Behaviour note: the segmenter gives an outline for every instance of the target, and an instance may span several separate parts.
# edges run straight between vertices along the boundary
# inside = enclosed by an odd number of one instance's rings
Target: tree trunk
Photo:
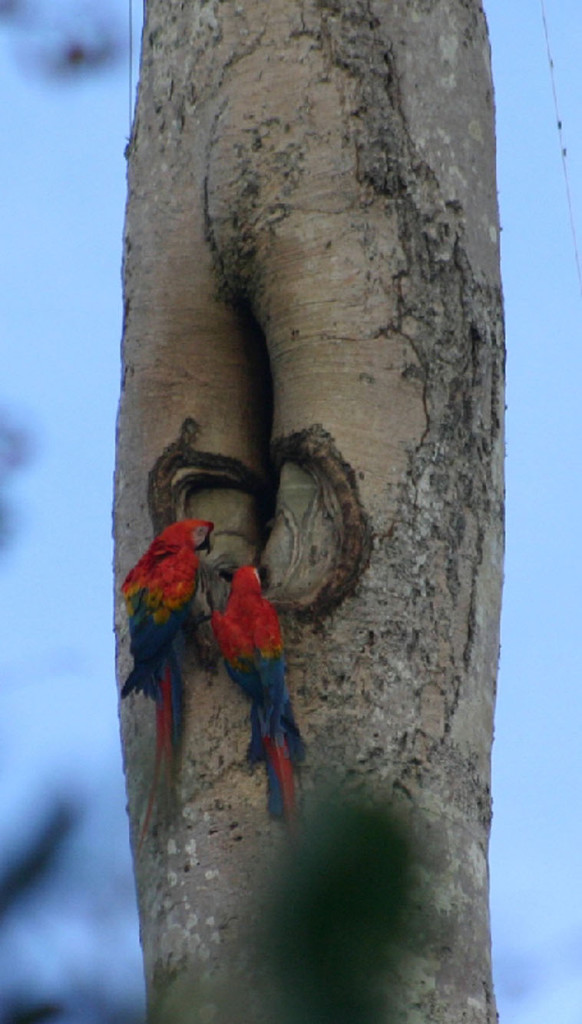
[[[126,228],[123,386],[119,418],[116,517],[118,582],[162,526],[189,513],[216,521],[214,563],[261,560],[269,571],[269,593],[282,611],[290,689],[308,753],[300,774],[303,799],[331,772],[347,780],[364,778],[425,821],[421,859],[432,902],[431,928],[422,949],[408,961],[401,1020],[478,1024],[497,1020],[491,985],[487,853],[490,819],[490,754],[497,660],[503,537],[503,347],[495,173],[493,96],[486,25],[479,0],[189,0],[148,0],[137,114],[129,153],[129,197]],[[135,862],[147,986],[153,1000],[183,974],[217,970],[239,957],[246,894],[257,882],[259,853],[279,842],[281,827],[267,819],[264,775],[247,767],[248,707],[218,664],[206,631],[185,647],[186,720],[176,808],[168,820],[161,814]],[[140,827],[153,761],[153,706],[140,695],[121,707],[132,833]],[[121,608],[118,623],[120,679],[129,668],[127,623]]]

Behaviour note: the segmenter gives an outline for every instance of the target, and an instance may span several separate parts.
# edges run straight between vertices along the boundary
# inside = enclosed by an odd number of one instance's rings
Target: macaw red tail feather
[[[160,682],[156,703],[156,748],[154,772],[145,815],[138,844],[138,853],[139,853],[148,830],[156,798],[161,771],[163,767],[169,772],[172,766],[173,758],[173,745],[174,723],[172,692],[172,676],[170,666],[168,665]]]
[[[277,816],[283,815],[289,824],[294,820],[296,811],[295,798],[295,791],[292,764],[287,740],[284,736],[281,743],[265,735],[263,741],[269,772],[270,791],[269,796],[269,809],[271,813]]]

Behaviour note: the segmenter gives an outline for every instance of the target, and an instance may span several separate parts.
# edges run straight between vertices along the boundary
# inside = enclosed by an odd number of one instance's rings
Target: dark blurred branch
[[[81,4],[76,0],[71,0],[70,5],[61,5],[57,11],[48,0],[41,0],[34,4],[27,0],[0,0],[0,20],[7,27],[17,30],[26,50],[27,63],[47,76],[60,77],[101,70],[123,58],[127,50],[125,31],[121,29],[112,4],[108,11],[105,4],[94,1]]]
[[[14,1006],[7,1008],[5,1013],[1,1019],[3,1024],[39,1024],[46,1021],[54,1021],[63,1011],[62,1006],[53,1003],[45,1002],[37,1004],[33,1007],[24,1007]]]
[[[8,517],[5,504],[4,493],[6,480],[16,470],[26,463],[30,454],[29,440],[24,431],[11,425],[4,414],[0,410],[0,545],[4,544],[8,530],[7,523]]]
[[[31,888],[44,880],[54,866],[63,845],[79,818],[79,811],[69,803],[60,802],[51,810],[27,848],[20,850],[11,863],[4,867],[0,875],[0,920],[22,896],[26,895]]]

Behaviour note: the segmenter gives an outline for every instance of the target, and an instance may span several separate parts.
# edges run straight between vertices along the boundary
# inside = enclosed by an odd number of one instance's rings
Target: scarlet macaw
[[[147,830],[153,807],[162,761],[170,767],[180,739],[182,714],[182,680],[174,643],[180,629],[187,617],[195,591],[199,562],[198,551],[209,548],[209,539],[214,523],[195,519],[174,522],[160,533],[127,576],[121,587],[129,617],[130,649],[134,659],[134,666],[121,691],[122,699],[134,691],[143,693],[156,701],[156,754],[153,780],[139,843],[140,848]]]
[[[269,787],[268,808],[271,814],[293,820],[295,809],[294,783],[292,765],[303,757],[303,744],[295,721],[285,680],[285,664],[280,626],[275,608],[262,596],[260,578],[256,569],[249,565],[237,569],[233,577],[225,612],[214,611],[210,620],[230,677],[251,697],[251,740],[248,752],[250,763],[266,760]]]

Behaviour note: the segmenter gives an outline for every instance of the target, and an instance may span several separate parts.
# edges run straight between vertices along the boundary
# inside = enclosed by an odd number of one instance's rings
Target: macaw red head
[[[231,592],[236,593],[261,593],[261,583],[258,570],[254,566],[249,565],[238,568],[235,572],[232,581],[231,588]]]
[[[213,522],[196,519],[186,519],[174,523],[167,527],[159,536],[164,542],[172,546],[185,546],[191,544],[194,550],[210,550],[210,535],[214,527]]]

